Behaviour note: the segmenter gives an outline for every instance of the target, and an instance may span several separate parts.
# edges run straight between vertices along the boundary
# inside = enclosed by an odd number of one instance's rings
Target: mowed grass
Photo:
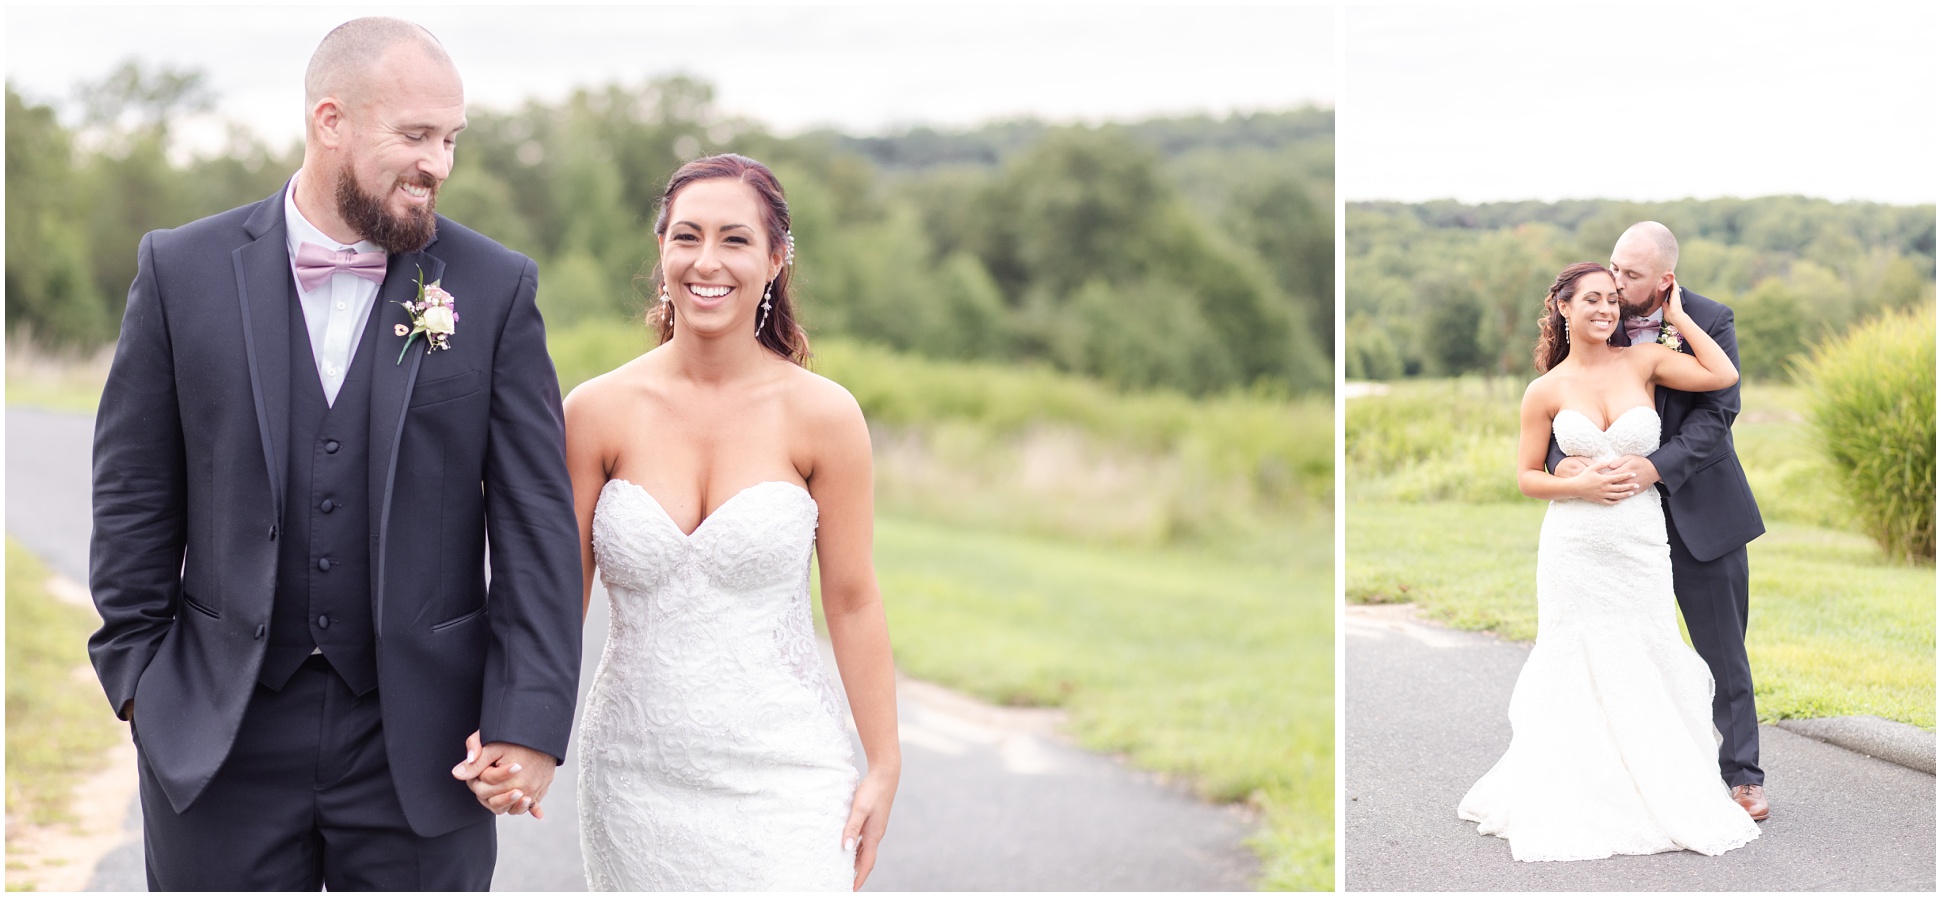
[[[1765,720],[1871,714],[1931,729],[1935,726],[1935,568],[1892,562],[1864,535],[1795,523],[1769,522],[1767,533],[1749,545],[1751,606],[1747,640],[1760,715]],[[1536,632],[1535,569],[1538,531],[1547,504],[1529,499],[1515,504],[1360,502],[1351,506],[1347,521],[1347,599],[1361,603],[1414,602],[1430,616],[1461,628],[1490,630],[1511,639],[1532,640]]]
[[[1330,553],[1319,548],[1285,564],[1249,564],[1193,550],[1131,551],[888,518],[877,521],[876,560],[899,666],[909,674],[1002,703],[1059,706],[1069,711],[1070,734],[1089,748],[1125,754],[1138,766],[1188,777],[1211,800],[1249,801],[1262,811],[1263,827],[1253,843],[1264,859],[1263,888],[1329,890],[1333,881],[1333,594]],[[1317,522],[1313,542],[1326,549],[1328,531]]]
[[[70,821],[68,805],[73,786],[101,767],[103,752],[127,734],[124,726],[116,721],[89,666],[85,643],[100,622],[90,610],[59,602],[45,587],[52,574],[40,560],[9,537],[6,541],[6,659],[5,810],[8,820],[43,826]]]

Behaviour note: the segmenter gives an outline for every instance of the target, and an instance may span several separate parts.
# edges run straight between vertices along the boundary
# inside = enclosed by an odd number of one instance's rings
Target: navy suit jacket
[[[405,815],[416,833],[432,837],[490,817],[449,769],[464,757],[464,739],[476,729],[484,742],[512,742],[564,758],[576,695],[581,635],[579,536],[565,464],[561,399],[535,301],[537,274],[533,261],[441,216],[435,241],[422,251],[392,255],[376,302],[375,367],[371,388],[368,517],[372,563],[370,584],[385,745]],[[144,237],[112,368],[101,399],[95,427],[90,587],[104,622],[90,641],[91,660],[117,714],[131,698],[142,754],[178,812],[190,806],[226,761],[258,678],[277,580],[276,528],[283,518],[286,486],[291,367],[314,362],[290,357],[290,328],[303,326],[287,250],[283,192],[266,200]],[[454,296],[460,321],[447,349],[427,354],[422,334],[407,351],[394,326],[405,323],[420,271]]]
[[[1745,474],[1736,456],[1730,428],[1740,409],[1740,386],[1736,383],[1718,391],[1693,393],[1656,386],[1655,405],[1661,420],[1661,446],[1648,457],[1660,475],[1659,488],[1680,538],[1697,561],[1711,561],[1742,547],[1766,531]],[[1682,294],[1685,310],[1701,328],[1719,344],[1736,367],[1740,364],[1730,307],[1685,289]],[[1564,455],[1552,437],[1549,459],[1552,470]],[[1692,354],[1689,345],[1681,345],[1680,352]]]

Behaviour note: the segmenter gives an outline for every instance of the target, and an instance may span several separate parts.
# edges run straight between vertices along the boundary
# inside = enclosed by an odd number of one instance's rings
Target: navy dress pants
[[[1749,603],[1749,568],[1744,545],[1718,558],[1701,562],[1691,555],[1668,513],[1667,520],[1675,594],[1695,649],[1711,670],[1715,683],[1713,705],[1714,723],[1723,739],[1719,749],[1720,774],[1727,785],[1763,784],[1763,772],[1758,763],[1758,718],[1754,702],[1753,682],[1745,645]]]
[[[279,692],[257,685],[232,751],[216,776],[186,812],[175,814],[143,757],[140,766],[146,866],[150,890],[438,890],[488,890],[497,856],[494,817],[440,836],[420,837],[408,825],[393,785],[383,740],[377,691],[358,697],[320,656],[312,656]]]

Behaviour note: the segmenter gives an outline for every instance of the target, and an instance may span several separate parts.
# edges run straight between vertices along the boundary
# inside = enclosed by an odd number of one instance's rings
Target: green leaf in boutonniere
[[[398,302],[406,308],[411,321],[409,329],[405,324],[397,324],[393,330],[397,335],[406,337],[406,342],[400,353],[397,363],[401,363],[405,353],[418,335],[424,334],[427,341],[427,352],[449,348],[449,340],[459,319],[455,298],[440,287],[440,281],[425,284],[421,267],[417,275],[418,293],[416,302]]]

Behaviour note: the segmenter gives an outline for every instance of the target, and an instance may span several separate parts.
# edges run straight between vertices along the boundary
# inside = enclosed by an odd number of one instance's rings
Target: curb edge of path
[[[1873,716],[1846,716],[1809,719],[1781,719],[1772,724],[1776,727],[1851,751],[1932,775],[1936,774],[1936,733],[1908,724]]]

